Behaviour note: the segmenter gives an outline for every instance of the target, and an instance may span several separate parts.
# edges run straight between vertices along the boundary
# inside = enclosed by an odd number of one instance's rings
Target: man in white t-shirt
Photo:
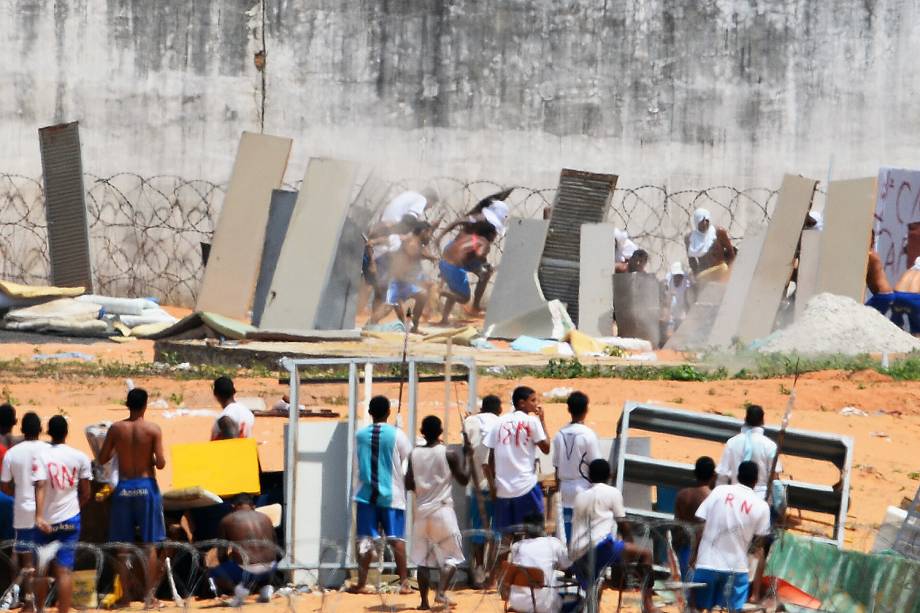
[[[657,612],[652,601],[653,578],[652,573],[652,551],[633,544],[630,526],[626,519],[626,513],[622,494],[618,489],[607,484],[610,477],[610,465],[605,459],[596,459],[590,463],[587,473],[592,486],[576,495],[574,503],[571,539],[569,543],[569,556],[574,562],[573,569],[583,589],[590,590],[607,567],[633,562],[638,562],[640,572],[644,577],[642,593],[643,599],[643,611]],[[617,531],[623,534],[623,539],[617,539]]]
[[[216,419],[212,427],[211,440],[217,440],[223,438],[252,438],[255,419],[251,410],[241,403],[235,401],[235,389],[232,380],[227,377],[218,377],[213,384],[213,395],[223,409]],[[225,418],[232,420],[232,428]],[[234,436],[227,436],[234,433]]]
[[[35,490],[34,483],[45,478],[44,466],[40,458],[48,446],[46,442],[37,440],[42,430],[40,417],[33,412],[27,412],[21,420],[21,428],[24,440],[10,448],[4,456],[0,473],[0,480],[4,492],[14,497],[14,512],[13,525],[15,532],[15,543],[14,550],[18,555],[20,570],[23,576],[22,589],[24,597],[32,593],[32,580],[31,573],[34,568],[35,546],[41,543],[41,537],[35,527]]]
[[[385,538],[393,550],[397,573],[401,581],[400,594],[412,593],[408,581],[406,558],[405,525],[406,494],[403,468],[413,447],[402,430],[386,423],[390,413],[390,401],[384,396],[375,396],[369,402],[368,411],[374,423],[359,430],[355,434],[355,452],[353,460],[353,475],[358,563],[358,582],[349,590],[358,593],[371,593],[366,584],[368,569],[374,554],[374,542]]]
[[[556,587],[556,570],[567,570],[572,563],[562,542],[557,537],[545,536],[544,531],[545,518],[540,513],[525,517],[525,526],[528,537],[511,546],[511,563],[524,568],[538,568],[543,571],[545,588],[535,589],[532,596],[530,588],[512,585],[509,590],[508,605],[511,610],[523,613],[556,613],[562,609],[562,598]]]
[[[751,461],[741,462],[737,470],[737,484],[717,486],[700,506],[696,513],[697,517],[705,522],[695,562],[693,582],[705,583],[706,587],[693,589],[694,607],[699,610],[710,610],[718,606],[724,607],[731,611],[740,611],[748,599],[749,584],[748,565],[748,553],[756,538],[756,549],[762,548],[762,538],[770,535],[770,510],[768,505],[753,488],[758,482],[758,465]]]
[[[556,472],[556,477],[562,504],[566,543],[571,539],[572,515],[575,497],[578,493],[587,489],[591,486],[587,473],[588,467],[592,461],[601,457],[597,436],[584,422],[588,413],[589,397],[583,393],[575,390],[567,400],[567,405],[572,421],[555,435],[552,442],[552,459]]]
[[[515,527],[523,525],[525,517],[536,514],[544,515],[544,500],[535,469],[536,449],[549,453],[550,447],[547,437],[542,408],[539,404],[536,392],[529,387],[521,386],[513,390],[512,399],[514,411],[499,418],[485,437],[485,446],[490,449],[489,467],[494,485],[494,521],[493,528],[508,537],[515,531]]]
[[[89,501],[92,475],[90,460],[85,454],[65,444],[68,431],[68,421],[61,415],[55,415],[48,421],[48,432],[51,438],[51,446],[43,451],[40,459],[44,466],[44,479],[36,481],[36,527],[41,536],[41,545],[48,545],[56,541],[60,546],[52,560],[57,594],[58,613],[67,613],[70,607],[72,595],[71,575],[74,565],[76,547],[80,534],[81,517],[80,508]],[[36,588],[37,602],[44,602],[47,586],[46,581],[40,581]]]
[[[745,425],[741,428],[741,433],[731,438],[727,441],[719,464],[717,468],[718,477],[717,484],[737,483],[736,476],[737,467],[743,462],[748,461],[756,462],[758,468],[758,481],[754,489],[761,498],[766,498],[767,483],[770,479],[773,461],[777,453],[777,444],[764,435],[764,409],[757,405],[750,405],[746,410]],[[777,462],[776,473],[782,472],[781,462]]]
[[[501,413],[501,399],[495,395],[487,395],[482,401],[480,412],[469,416],[464,420],[464,427],[474,454],[472,461],[480,481],[477,485],[471,481],[467,488],[470,527],[475,530],[488,530],[493,521],[493,508],[487,471],[488,467],[489,448],[484,445],[484,438],[498,420]],[[488,538],[482,534],[475,534],[470,537],[471,552],[473,560],[472,581],[474,587],[481,585],[485,578],[485,546]],[[482,499],[486,516],[485,520],[480,516],[479,499]],[[479,490],[478,496],[472,489],[478,486]]]

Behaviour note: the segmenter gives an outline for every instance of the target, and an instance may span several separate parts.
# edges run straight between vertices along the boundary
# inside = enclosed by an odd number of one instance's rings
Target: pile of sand
[[[809,301],[803,314],[791,325],[770,335],[756,344],[757,349],[762,352],[796,353],[803,354],[845,354],[852,355],[868,353],[907,353],[920,348],[920,341],[897,326],[876,310],[858,303],[850,298],[822,292]]]

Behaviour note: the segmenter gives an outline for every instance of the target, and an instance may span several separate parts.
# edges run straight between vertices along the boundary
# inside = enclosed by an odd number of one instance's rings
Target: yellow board
[[[215,441],[200,443],[176,444],[172,446],[173,478],[173,489],[180,489],[192,487],[200,487],[222,497],[243,493],[260,493],[257,445],[253,438]]]

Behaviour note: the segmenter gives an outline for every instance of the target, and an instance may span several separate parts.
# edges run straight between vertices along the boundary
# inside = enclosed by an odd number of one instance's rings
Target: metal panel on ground
[[[784,291],[791,276],[794,257],[805,219],[811,204],[817,181],[799,176],[785,175],[775,208],[765,235],[763,247],[752,277],[750,287],[740,314],[737,336],[745,344],[766,336],[771,332]]]
[[[52,285],[64,287],[84,287],[88,293],[93,293],[93,273],[89,242],[88,226],[78,121],[38,129],[42,165]]]
[[[508,230],[504,239],[502,257],[497,268],[496,276],[487,306],[484,329],[488,330],[492,325],[496,325],[538,308],[544,304],[545,300],[536,276],[549,224],[544,220],[512,218],[508,222]]]
[[[258,279],[256,287],[252,310],[252,322],[254,326],[259,326],[269,290],[296,201],[297,191],[279,190],[273,190],[272,192]]]
[[[559,184],[551,212],[546,242],[543,251],[538,276],[543,293],[547,300],[558,299],[564,303],[573,321],[577,324],[579,279],[580,237],[582,224],[602,222],[609,207],[618,178],[616,175],[592,173],[568,169],[562,169]]]
[[[714,321],[710,328],[708,339],[708,346],[725,347],[733,343],[739,328],[742,311],[749,293],[755,269],[760,258],[767,229],[765,224],[756,222],[748,226],[743,241],[739,246],[738,255],[733,263],[730,277],[724,288],[724,294],[721,298]]]
[[[210,311],[238,319],[249,320],[249,312],[258,278],[272,191],[280,187],[284,176],[292,144],[292,139],[247,132],[243,132],[232,173],[215,232],[207,266],[205,270],[196,306],[197,311]]]
[[[824,211],[824,225],[819,258],[816,293],[826,292],[849,297],[861,303],[864,299],[868,261],[868,251],[871,239],[871,231],[874,219],[875,177],[830,182],[827,194],[827,204]]]
[[[615,240],[614,233],[616,226],[612,224],[602,223],[600,224],[583,224],[581,229],[579,282],[579,306],[578,329],[592,336],[604,337],[612,335],[614,292],[614,285],[613,281],[614,269]]]
[[[309,162],[281,252],[266,303],[261,322],[264,327],[279,329],[314,329],[320,311],[322,295],[331,275],[341,233],[348,211],[358,165],[348,161],[313,158]]]

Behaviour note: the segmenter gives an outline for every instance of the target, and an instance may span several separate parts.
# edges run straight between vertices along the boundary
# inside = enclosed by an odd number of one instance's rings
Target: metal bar
[[[295,365],[287,357],[281,360],[281,366],[290,372],[290,379],[288,429],[288,439],[285,457],[285,489],[284,493],[285,503],[285,543],[288,560],[291,565],[295,565],[295,526],[296,506],[294,493],[296,486],[296,473],[298,444],[299,416],[299,374]]]
[[[333,378],[315,378],[301,379],[300,385],[314,385],[344,383],[348,382],[347,377],[335,377]],[[443,382],[444,378],[443,375],[418,375],[418,383]],[[380,383],[399,382],[401,377],[387,375],[373,378],[373,381]],[[469,374],[465,374],[452,377],[458,381],[469,381]],[[288,385],[291,380],[287,377],[283,377],[278,380],[279,384]],[[374,366],[369,363],[365,366]]]
[[[351,514],[353,491],[354,452],[355,438],[358,381],[357,380],[357,365],[353,360],[349,366],[348,426],[347,441],[346,472],[346,508]],[[345,548],[347,562],[353,562],[354,552],[352,544],[355,540],[354,527],[354,522],[348,520],[348,536]]]
[[[374,373],[374,366],[370,363],[366,363],[364,367],[364,393],[362,422],[365,427],[370,424],[369,403],[373,393]]]
[[[469,364],[466,364],[468,370],[467,377],[468,390],[467,391],[467,411],[470,415],[476,412],[477,396],[475,391],[478,387],[477,371],[475,367],[470,368]]]

